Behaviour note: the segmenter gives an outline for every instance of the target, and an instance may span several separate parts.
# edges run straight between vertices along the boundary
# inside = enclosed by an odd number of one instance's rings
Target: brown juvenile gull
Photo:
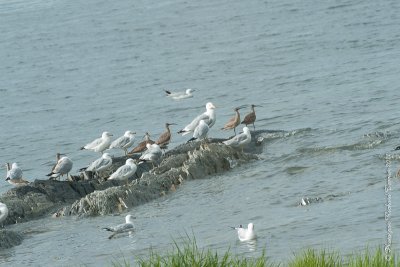
[[[173,123],[165,123],[166,131],[162,133],[158,139],[155,143],[159,145],[161,149],[166,149],[171,140],[171,132],[169,128],[170,125],[177,125]]]
[[[135,138],[135,134],[137,133],[128,130],[128,131],[125,132],[124,135],[118,138],[111,143],[110,148],[110,149],[115,148],[119,148],[124,150],[125,151],[125,155],[127,155],[127,149],[131,147],[133,145]]]
[[[209,101],[206,105],[206,112],[198,116],[194,119],[193,119],[191,123],[187,125],[181,130],[177,133],[179,133],[183,135],[189,134],[189,133],[194,131],[198,124],[199,124],[200,120],[204,120],[210,128],[215,124],[216,118],[215,109],[216,107],[210,102]]]
[[[51,173],[50,173],[46,175],[51,177],[49,179],[57,178],[64,175],[65,174],[67,174],[67,178],[68,178],[68,174],[71,170],[73,165],[73,163],[69,158],[64,155],[66,154],[57,153],[56,157],[57,161],[56,163],[53,167]],[[60,156],[63,155],[63,157]]]
[[[9,163],[6,163],[7,173],[6,181],[7,181],[11,184],[17,186],[28,185],[26,184],[30,183],[22,178],[23,173],[21,169],[17,164],[17,163],[13,162],[11,168]]]
[[[152,144],[156,143],[154,141],[150,139],[150,135],[147,131],[144,137],[144,141],[141,142],[134,148],[128,153],[128,155],[136,153],[140,153],[146,150],[146,144]]]
[[[81,150],[85,149],[103,153],[103,151],[109,148],[111,143],[111,138],[112,134],[108,132],[103,132],[101,137],[96,139],[91,142],[80,148]]]
[[[124,233],[129,231],[129,232],[134,230],[134,225],[133,221],[134,217],[133,216],[128,214],[125,218],[125,223],[114,226],[102,228],[105,230],[113,232],[112,235],[110,235],[108,239],[111,239],[116,235],[120,233]]]
[[[251,105],[251,109],[252,111],[248,114],[247,114],[241,123],[241,124],[245,124],[246,126],[250,124],[253,124],[253,127],[255,131],[255,127],[254,123],[256,119],[256,114],[254,108],[255,107],[259,105],[255,105],[253,104]]]
[[[230,119],[224,126],[221,130],[227,130],[234,129],[235,136],[236,134],[236,128],[240,123],[240,118],[239,109],[243,108],[242,107],[238,107],[234,109],[235,113],[236,113],[234,117],[230,118]]]

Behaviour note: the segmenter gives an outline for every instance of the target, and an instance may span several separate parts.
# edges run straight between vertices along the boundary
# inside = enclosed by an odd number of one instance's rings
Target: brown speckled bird
[[[257,105],[252,104],[251,107],[252,112],[246,115],[242,122],[241,123],[241,124],[245,124],[246,126],[250,124],[253,124],[253,127],[255,131],[255,127],[254,123],[256,119],[256,114],[254,109]]]
[[[158,139],[155,143],[160,146],[161,149],[166,149],[171,140],[171,132],[169,128],[170,125],[177,125],[173,123],[165,123],[166,131],[162,133]]]
[[[240,123],[240,118],[239,109],[243,108],[242,107],[238,107],[233,110],[236,112],[235,116],[230,118],[230,119],[224,126],[221,130],[227,130],[234,129],[235,136],[236,134],[236,128]]]

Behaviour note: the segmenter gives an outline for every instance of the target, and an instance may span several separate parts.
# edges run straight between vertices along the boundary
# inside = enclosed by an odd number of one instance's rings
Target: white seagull
[[[101,157],[90,164],[86,169],[86,171],[91,171],[97,173],[98,176],[99,174],[99,173],[108,169],[112,164],[112,158],[109,153],[104,153]]]
[[[184,92],[172,92],[168,90],[165,90],[166,94],[167,92],[167,97],[170,97],[176,100],[184,99],[193,97],[192,91],[193,92],[196,90],[192,89],[188,89]]]
[[[132,177],[135,173],[137,169],[137,167],[134,161],[134,160],[129,158],[128,160],[127,158],[125,165],[123,165],[116,170],[108,179],[109,180],[111,180],[116,179],[114,180],[128,181],[128,178]]]
[[[241,225],[238,227],[232,227],[236,230],[237,230],[239,240],[242,241],[248,241],[253,240],[257,238],[254,229],[254,225],[253,223],[249,223],[247,229],[242,227],[242,225]]]
[[[19,168],[18,164],[14,162],[11,167],[11,169],[9,163],[6,163],[7,173],[6,181],[7,181],[11,184],[17,186],[21,186],[30,183],[22,178],[23,173],[21,169],[22,168]]]
[[[134,225],[133,221],[134,217],[133,216],[128,214],[127,216],[126,214],[125,220],[126,222],[122,224],[116,225],[118,226],[113,226],[104,228],[102,228],[106,230],[114,233],[110,236],[109,235],[109,239],[113,238],[116,234],[134,230]]]
[[[209,127],[205,122],[204,120],[200,120],[199,124],[197,126],[194,131],[193,136],[193,137],[187,142],[192,141],[197,139],[202,140],[207,138],[208,130],[209,132]]]
[[[162,156],[162,151],[158,144],[146,144],[147,149],[142,155],[139,159],[140,161],[145,162],[151,162],[153,165],[154,168],[154,162],[158,162]]]
[[[103,132],[101,138],[98,138],[91,142],[80,148],[81,150],[85,149],[103,153],[103,151],[109,148],[111,143],[111,138],[112,134],[108,132]]]
[[[0,202],[0,223],[1,225],[3,221],[7,218],[8,214],[8,209],[6,205],[6,204]]]
[[[244,128],[243,126],[243,133],[241,133],[228,140],[224,141],[223,143],[226,145],[234,147],[241,147],[243,151],[243,146],[244,146],[251,142],[251,134],[249,128],[245,126]]]
[[[217,108],[210,102],[209,101],[206,105],[206,112],[198,116],[189,124],[183,129],[178,132],[184,135],[194,131],[198,124],[199,124],[200,120],[204,120],[205,122],[209,127],[210,128],[215,124],[216,118],[215,110],[213,109]]]
[[[136,133],[128,130],[128,131],[125,132],[124,135],[118,138],[111,143],[110,148],[110,149],[115,148],[119,148],[124,150],[125,152],[125,156],[127,153],[127,149],[131,147],[134,144],[135,136]]]
[[[73,165],[73,163],[69,158],[64,155],[66,154],[57,153],[57,162],[53,167],[51,173],[50,173],[46,175],[51,177],[48,179],[57,178],[66,174],[68,179],[68,174],[71,170]],[[64,156],[60,158],[61,155],[63,155]]]

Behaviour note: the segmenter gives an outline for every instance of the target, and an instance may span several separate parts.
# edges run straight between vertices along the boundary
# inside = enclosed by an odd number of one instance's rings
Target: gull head
[[[187,89],[186,92],[186,94],[189,94],[195,91],[194,89]]]
[[[129,130],[125,132],[124,135],[124,136],[128,137],[132,135],[136,134],[136,132],[133,132]]]
[[[248,230],[254,230],[254,224],[253,223],[249,223],[248,226]]]
[[[216,107],[212,104],[214,103],[208,102],[206,105],[206,110],[215,109]]]
[[[129,158],[130,159],[127,159],[125,164],[128,165],[135,165],[135,163],[133,159]]]
[[[244,128],[243,126],[243,131],[245,134],[249,134],[250,132],[249,128],[245,126]]]
[[[12,168],[18,168],[18,164],[15,162],[13,163],[12,164]]]
[[[110,137],[113,136],[111,133],[107,132],[103,132],[102,134],[102,138]]]
[[[102,158],[107,159],[107,158],[111,158],[111,155],[108,153],[104,153],[102,156]]]
[[[129,214],[127,215],[126,215],[125,219],[126,223],[132,223],[133,225],[133,222],[134,216],[133,216]]]

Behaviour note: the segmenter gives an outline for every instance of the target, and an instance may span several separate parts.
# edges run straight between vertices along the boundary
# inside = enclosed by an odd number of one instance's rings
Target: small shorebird
[[[249,222],[247,230],[245,227],[244,229],[242,225],[241,225],[238,227],[231,227],[236,230],[237,230],[238,237],[240,241],[248,241],[253,240],[257,238],[254,229],[254,224]]]
[[[146,145],[148,144],[152,144],[156,143],[154,141],[150,139],[150,135],[147,131],[144,137],[144,140],[141,142],[126,155],[128,155],[136,153],[140,153],[146,150]]]
[[[255,127],[254,123],[256,119],[256,114],[254,108],[255,107],[259,107],[259,105],[255,105],[253,104],[251,105],[251,109],[252,111],[248,114],[247,114],[241,123],[241,124],[245,124],[246,126],[250,124],[253,124],[253,127],[255,131]]]
[[[251,134],[249,129],[246,125],[244,128],[243,126],[243,133],[241,133],[228,140],[224,141],[223,143],[226,145],[234,147],[241,147],[243,152],[243,147],[249,143],[251,142]]]
[[[128,131],[125,132],[124,135],[118,138],[111,143],[110,148],[110,149],[115,148],[119,148],[124,150],[125,151],[125,155],[127,155],[127,149],[131,147],[134,144],[135,136],[136,133],[128,130]]]
[[[131,215],[126,215],[125,219],[125,223],[114,226],[102,228],[105,230],[113,232],[112,235],[107,239],[111,239],[117,234],[122,233],[135,230],[134,229],[134,225],[133,221],[134,217]]]
[[[207,138],[208,130],[209,132],[209,127],[205,122],[204,120],[200,120],[199,124],[197,126],[194,131],[193,136],[188,142],[198,139],[200,140],[204,140]]]
[[[21,169],[17,164],[18,163],[12,163],[11,169],[9,163],[6,163],[7,174],[6,181],[7,181],[11,184],[17,186],[28,185],[26,184],[30,183],[22,178],[23,173]]]
[[[194,131],[198,124],[199,124],[200,120],[204,120],[210,128],[215,124],[216,118],[215,109],[216,107],[210,102],[209,101],[206,105],[206,112],[196,117],[190,124],[186,125],[183,129],[178,132],[179,133],[183,135],[189,134],[189,133]]]
[[[0,225],[2,225],[2,223],[7,217],[8,215],[8,211],[9,212],[6,204],[0,202]]]
[[[112,134],[108,132],[103,132],[101,137],[96,139],[91,142],[80,148],[82,150],[84,149],[88,150],[92,150],[96,152],[100,152],[103,153],[103,151],[109,148],[111,143],[111,138]]]
[[[69,158],[64,155],[66,154],[57,153],[56,156],[56,163],[53,167],[51,173],[50,173],[46,175],[51,177],[49,179],[57,178],[64,175],[65,174],[67,174],[67,177],[68,179],[68,175],[72,168],[73,164],[73,163]]]
[[[171,132],[169,128],[170,125],[177,125],[173,123],[165,123],[166,131],[162,133],[158,139],[155,143],[159,145],[161,149],[166,149],[171,140]]]
[[[185,92],[172,92],[168,90],[165,90],[167,97],[170,97],[176,100],[184,99],[193,97],[192,91],[193,92],[196,90],[192,89],[186,89]]]
[[[128,160],[127,158],[125,165],[123,165],[116,170],[107,180],[119,180],[128,182],[128,179],[134,175],[137,169],[137,165],[135,164],[134,160],[129,158]]]
[[[230,118],[230,119],[224,126],[221,130],[227,130],[234,129],[235,136],[236,134],[236,128],[240,123],[240,117],[239,110],[243,107],[236,107],[234,110],[236,114],[235,115],[234,117]]]

